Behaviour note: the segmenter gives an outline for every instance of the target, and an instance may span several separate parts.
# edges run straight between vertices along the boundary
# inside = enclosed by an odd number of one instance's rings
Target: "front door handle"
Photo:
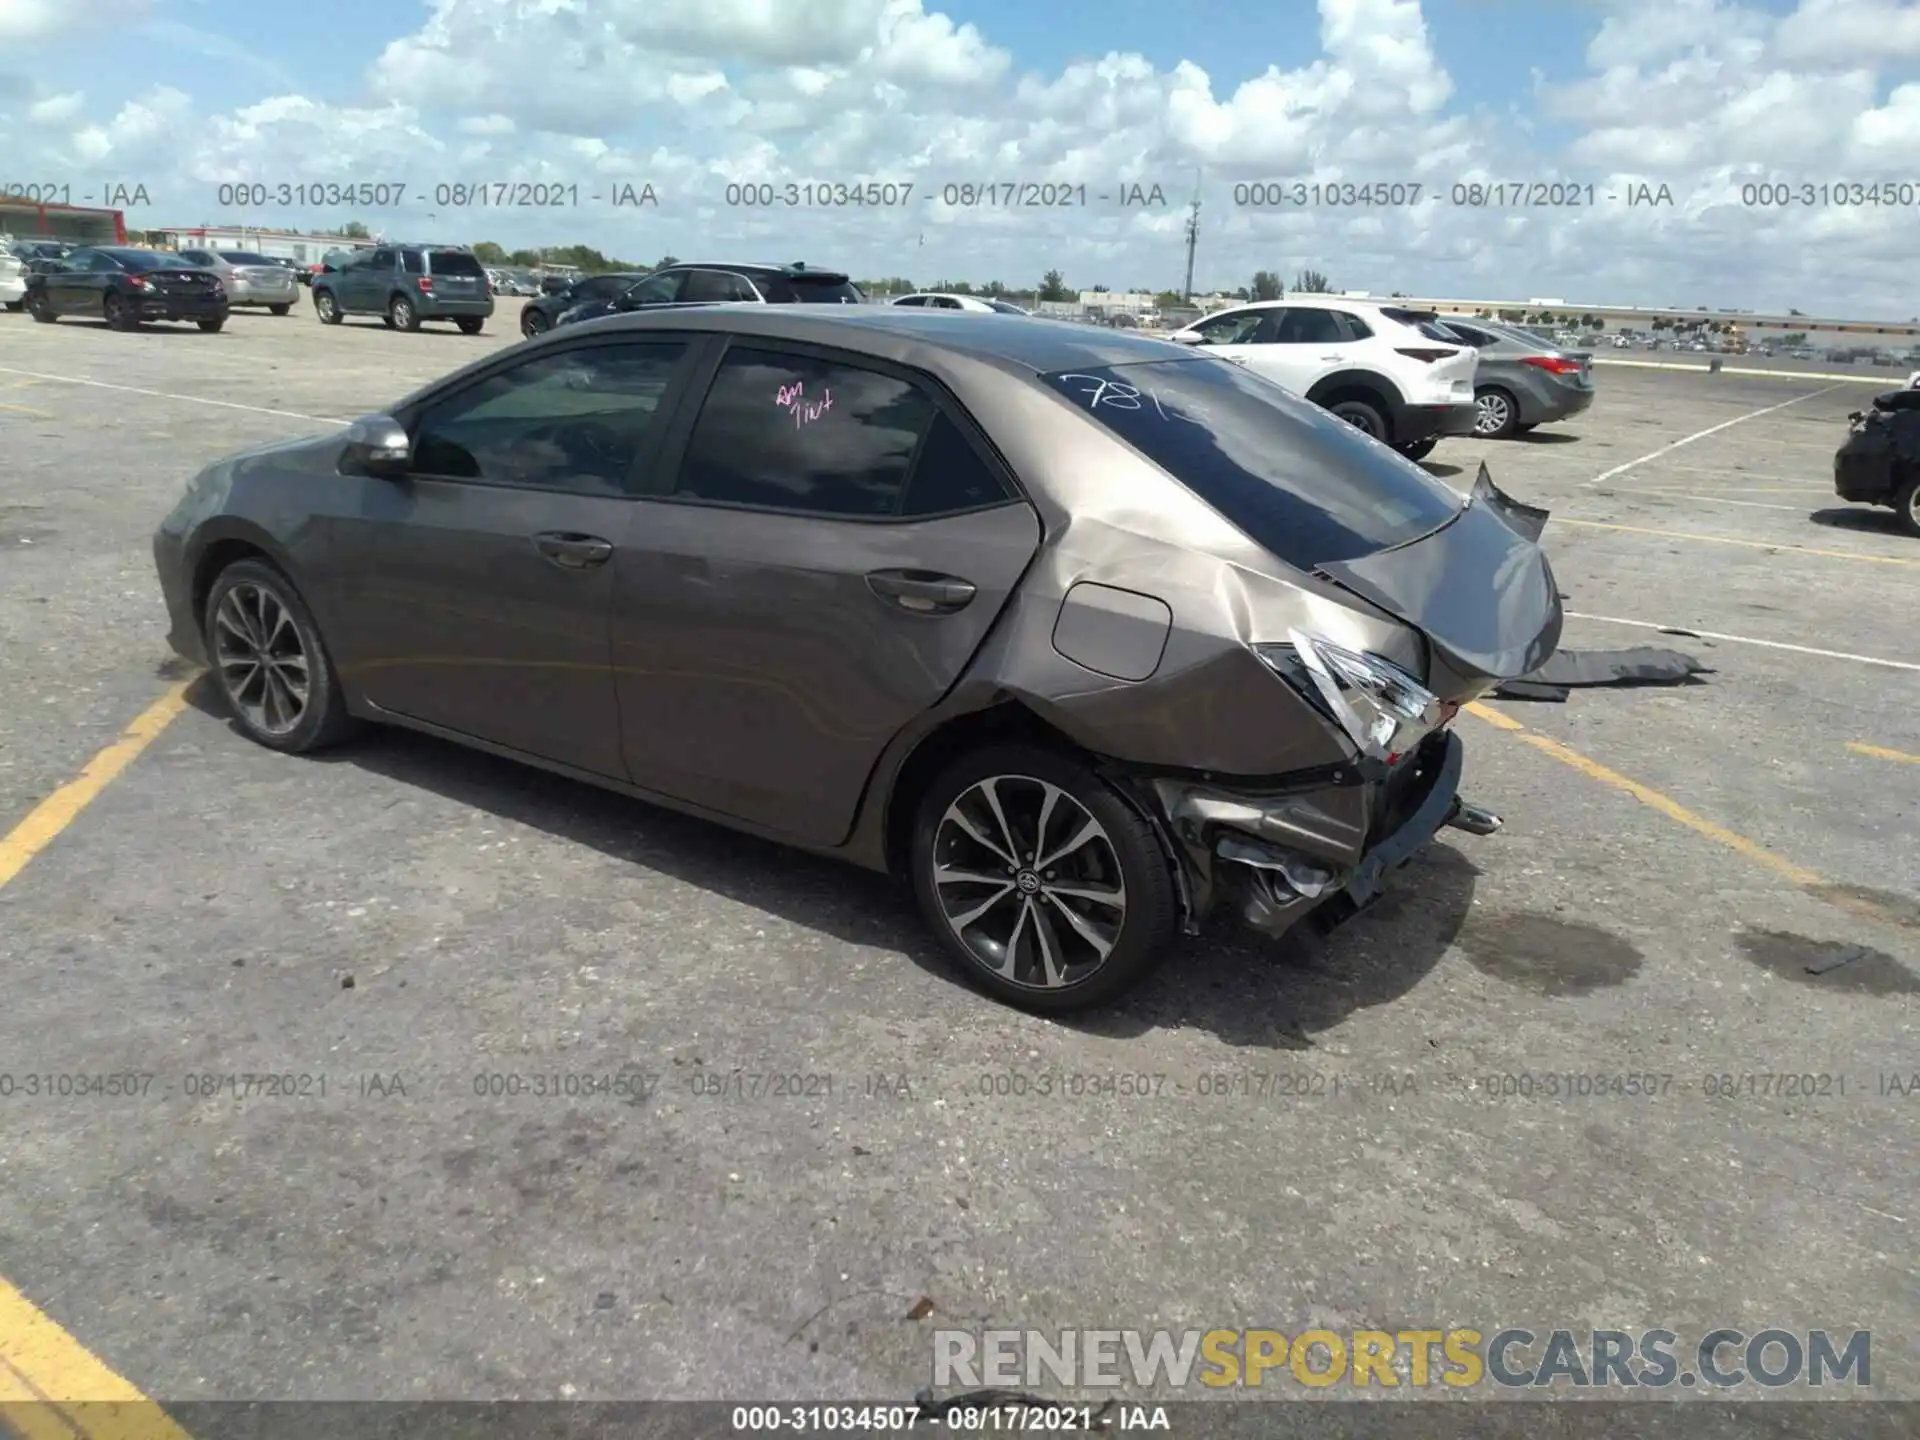
[[[1342,360],[1346,357],[1340,353],[1321,355],[1320,360],[1324,362],[1337,362]]]
[[[548,561],[563,568],[581,570],[595,568],[607,562],[614,550],[612,543],[598,537],[572,532],[543,532],[532,537],[535,548]]]
[[[866,577],[867,586],[877,596],[911,612],[930,615],[954,613],[966,607],[977,594],[976,585],[963,579],[934,572],[908,569],[892,569],[868,573]]]

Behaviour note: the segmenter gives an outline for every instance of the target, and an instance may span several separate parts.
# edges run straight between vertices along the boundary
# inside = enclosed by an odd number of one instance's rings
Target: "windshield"
[[[787,278],[793,288],[795,299],[798,303],[838,303],[857,304],[864,303],[864,295],[845,276],[789,274]]]
[[[245,252],[219,252],[221,259],[232,265],[241,266],[269,266],[276,263],[262,255]]]
[[[1305,569],[1357,558],[1419,538],[1446,524],[1462,509],[1462,498],[1414,464],[1325,411],[1240,367],[1211,357],[1198,356],[1049,374],[1042,379],[1088,415],[1181,482],[1259,544],[1291,565]]]
[[[999,300],[989,300],[988,303],[995,312],[1006,314],[1025,315],[1030,313],[1019,306]]]

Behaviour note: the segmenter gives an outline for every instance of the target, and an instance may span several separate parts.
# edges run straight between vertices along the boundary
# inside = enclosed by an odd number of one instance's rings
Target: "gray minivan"
[[[339,324],[350,314],[379,315],[390,328],[416,332],[425,321],[452,320],[464,334],[479,334],[494,310],[493,292],[484,268],[470,250],[461,247],[420,245],[383,245],[336,260],[332,255],[311,285],[316,316],[325,324]]]

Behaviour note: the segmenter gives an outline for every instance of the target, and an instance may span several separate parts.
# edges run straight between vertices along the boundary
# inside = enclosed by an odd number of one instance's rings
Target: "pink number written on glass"
[[[780,387],[776,397],[776,404],[788,410],[793,417],[796,429],[818,419],[832,408],[831,389],[823,389],[819,401],[809,400],[804,394],[804,382],[797,381]]]

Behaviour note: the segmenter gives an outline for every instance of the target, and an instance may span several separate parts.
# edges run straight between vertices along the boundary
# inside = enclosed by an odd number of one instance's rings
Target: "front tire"
[[[5,309],[9,312],[16,313],[22,310],[24,305],[24,301],[9,301],[5,303]]]
[[[1497,387],[1484,387],[1476,391],[1475,435],[1484,439],[1503,439],[1515,434],[1519,426],[1519,409],[1514,397],[1506,391]]]
[[[1403,446],[1397,447],[1402,455],[1416,462],[1422,460],[1436,448],[1438,442],[1437,438],[1429,438],[1424,440]]]
[[[910,864],[916,896],[926,922],[966,974],[999,1000],[1036,1013],[1062,1015],[1105,1004],[1141,982],[1166,956],[1176,935],[1178,903],[1169,864],[1148,823],[1088,767],[1057,752],[1010,744],[964,756],[940,775],[922,798],[915,820]]]
[[[343,323],[344,315],[339,306],[337,299],[330,291],[322,290],[314,292],[313,299],[316,316],[322,324],[337,325]]]
[[[26,303],[29,313],[36,322],[47,324],[55,323],[59,317],[46,296],[40,293],[36,293],[27,299]]]
[[[531,339],[545,333],[551,328],[551,321],[540,311],[530,306],[523,309],[520,325],[523,337]]]
[[[391,327],[406,332],[418,332],[421,326],[421,322],[413,303],[404,296],[394,296],[390,302],[388,318]]]
[[[1896,514],[1902,529],[1909,535],[1920,537],[1920,477],[1908,480],[1895,499]]]
[[[250,739],[267,748],[290,754],[309,753],[341,742],[357,729],[316,623],[292,582],[275,565],[252,559],[235,562],[218,575],[209,594],[201,622],[214,681],[237,727]]]
[[[225,316],[220,318],[200,320],[196,322],[200,331],[208,333],[217,333],[222,330],[226,322]]]

